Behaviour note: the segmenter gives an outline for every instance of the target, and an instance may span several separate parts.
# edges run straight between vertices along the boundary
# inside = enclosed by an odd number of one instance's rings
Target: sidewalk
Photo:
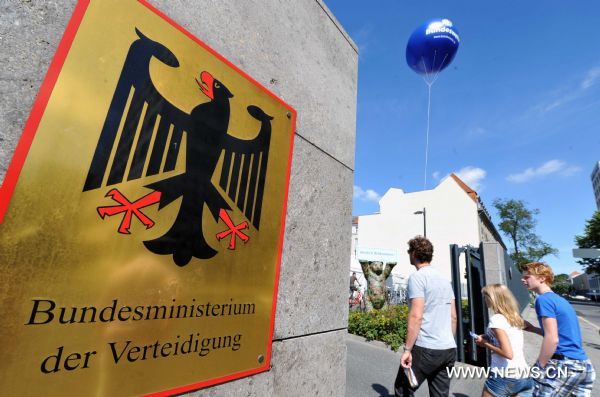
[[[533,333],[524,331],[524,354],[526,361],[529,365],[533,365],[536,361],[540,351],[542,340],[541,336]],[[528,305],[521,313],[524,320],[528,321],[535,326],[539,327],[539,323],[534,308],[532,308]]]
[[[582,336],[584,350],[596,369],[597,379],[594,385],[594,392],[598,393],[593,395],[600,395],[600,382],[597,377],[600,373],[600,335],[597,328],[580,316],[578,316],[579,323]],[[536,361],[541,347],[542,337],[538,335],[528,332],[524,332],[524,354],[527,362],[531,365]],[[528,306],[522,313],[523,318],[534,325],[540,326],[534,309]]]
[[[375,341],[366,342],[364,338],[348,334],[346,339],[348,349],[346,397],[393,397],[393,384],[399,364],[401,354],[392,352],[384,343]],[[600,370],[600,336],[596,327],[579,318],[579,322],[586,353],[591,360],[598,374]],[[453,379],[451,383],[450,396],[455,397],[480,397],[485,379]],[[527,363],[531,365],[535,362],[538,356],[542,340],[541,336],[528,332],[524,332],[524,352]],[[537,326],[538,322],[534,308],[527,307],[522,314],[524,319]],[[426,383],[415,393],[415,397],[428,397],[428,391]],[[596,380],[592,396],[600,396],[600,381]],[[457,362],[456,366],[470,367],[472,366]]]
[[[367,342],[364,338],[350,334],[346,336],[347,352],[347,368],[346,397],[394,397],[393,387],[396,374],[399,368],[401,353],[393,351],[382,342],[374,341]],[[480,397],[483,386],[484,379],[453,379],[451,383],[450,396],[455,397]],[[414,395],[416,397],[429,397],[427,383],[424,383]],[[457,362],[456,366],[472,367]]]

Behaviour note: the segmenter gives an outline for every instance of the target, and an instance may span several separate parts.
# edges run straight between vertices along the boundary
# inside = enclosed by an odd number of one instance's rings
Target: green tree
[[[571,288],[571,284],[569,280],[569,276],[566,274],[559,274],[554,277],[554,282],[552,286],[552,289],[555,293],[560,294],[566,294],[570,292]]]
[[[587,220],[583,235],[579,235],[575,236],[575,242],[579,248],[600,248],[600,211],[596,211],[593,215],[591,219]],[[600,258],[594,258],[592,259],[581,259],[577,261],[585,268],[586,273],[600,273]]]
[[[529,209],[524,201],[512,199],[495,199],[493,205],[497,209],[500,220],[498,226],[503,233],[511,240],[510,255],[514,262],[519,268],[525,264],[534,261],[538,261],[548,255],[557,255],[558,251],[549,244],[541,240],[539,236],[535,233],[535,227],[537,223],[536,217],[539,213],[539,209]]]

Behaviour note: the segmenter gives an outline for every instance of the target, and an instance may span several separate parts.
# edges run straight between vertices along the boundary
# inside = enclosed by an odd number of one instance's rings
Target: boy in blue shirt
[[[539,373],[534,373],[534,397],[569,396],[585,397],[590,396],[595,378],[595,371],[582,346],[582,338],[576,313],[569,302],[551,290],[554,277],[552,270],[548,265],[538,262],[526,264],[522,276],[522,281],[528,289],[538,294],[535,304],[535,308],[540,328],[534,326],[527,322],[525,330],[539,334],[543,336],[543,341],[536,365],[539,369]]]

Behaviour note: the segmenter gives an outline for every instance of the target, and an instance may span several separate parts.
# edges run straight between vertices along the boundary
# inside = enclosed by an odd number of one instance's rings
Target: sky
[[[427,87],[422,78],[406,66],[405,55],[407,40],[414,29],[430,18],[449,18],[461,36],[460,47],[452,63],[442,71],[432,89],[427,184],[429,190],[450,173],[454,172],[477,191],[496,224],[499,219],[492,203],[495,198],[522,200],[540,211],[536,232],[542,239],[560,251],[558,257],[544,257],[557,274],[583,270],[572,256],[574,236],[583,232],[586,220],[592,217],[596,207],[590,175],[596,162],[600,160],[600,2],[528,1],[432,1],[422,2],[403,0],[325,0],[326,4],[359,48],[357,115],[353,215],[360,215],[378,212],[378,199],[391,187],[410,192],[424,189],[425,139],[427,123]]]

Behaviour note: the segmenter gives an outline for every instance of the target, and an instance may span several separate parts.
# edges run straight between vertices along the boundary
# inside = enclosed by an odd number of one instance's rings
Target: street
[[[347,351],[347,370],[346,397],[394,397],[393,383],[399,366],[400,354],[392,351],[381,342],[365,342],[363,338],[348,334],[346,339]],[[571,302],[578,313],[584,348],[596,369],[597,373],[600,368],[600,336],[598,331],[600,327],[600,306],[585,304],[579,304]],[[450,397],[480,397],[484,379],[453,379],[451,384]],[[524,335],[525,341],[524,351],[527,362],[532,364],[536,360],[542,340],[540,336],[525,331]],[[538,324],[533,308],[526,308],[522,316],[534,324]],[[426,383],[415,393],[415,397],[428,397],[428,391]],[[594,387],[594,395],[600,395],[600,381],[597,380]]]
[[[400,353],[395,353],[380,342],[364,342],[364,338],[349,334],[346,339],[347,347],[347,370],[346,397],[394,397],[393,387],[400,360]],[[484,380],[474,379],[453,379],[451,386],[451,396],[457,397],[480,396]],[[427,397],[429,393],[426,382],[414,395],[418,397]]]
[[[600,329],[600,304],[584,303],[576,303],[571,301],[572,306],[577,312],[578,316],[583,317],[594,325]]]
[[[347,372],[346,397],[373,396],[383,396],[381,397],[393,396],[393,384],[398,367],[400,356],[386,347],[382,347],[379,343],[369,344],[362,341],[362,338],[349,334],[347,337]]]

